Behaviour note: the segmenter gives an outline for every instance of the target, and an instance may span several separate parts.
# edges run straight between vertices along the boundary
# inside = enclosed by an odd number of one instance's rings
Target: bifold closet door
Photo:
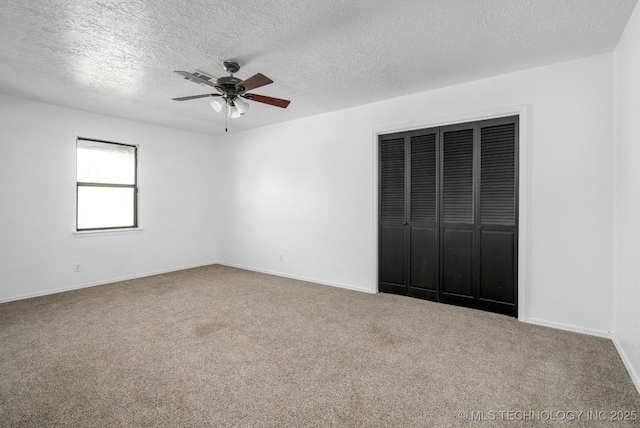
[[[441,278],[439,300],[443,302],[483,309],[517,317],[517,147],[518,125],[517,117],[511,117],[443,127],[440,132],[442,144],[441,153],[442,173],[441,177],[440,266]]]
[[[380,139],[380,161],[379,248],[379,290],[433,300],[438,300],[438,284],[439,276],[438,261],[437,186],[437,155],[438,135],[437,130],[423,130],[403,134],[386,136]]]
[[[442,278],[440,292],[440,301],[467,306],[473,306],[474,294],[474,244],[475,238],[474,211],[474,187],[475,181],[474,154],[476,135],[475,123],[442,127],[440,132],[442,147],[440,160],[442,167],[441,190],[441,217],[440,228],[441,238],[440,249]]]
[[[438,297],[439,266],[437,199],[437,172],[438,134],[437,129],[420,131],[411,133],[407,136],[409,147],[407,151],[409,156],[408,191],[408,219],[409,259],[408,286],[407,295],[437,301]]]
[[[509,117],[381,136],[379,140],[379,290],[492,311],[517,316],[517,259],[518,117]]]
[[[475,264],[476,282],[475,307],[508,315],[517,316],[517,256],[518,238],[517,229],[518,207],[518,117],[513,117],[478,122],[479,151],[477,161],[478,176],[475,249],[478,256]]]
[[[379,248],[379,291],[407,295],[407,259],[406,204],[406,167],[405,138],[401,136],[395,138],[389,137],[381,138],[379,144]]]

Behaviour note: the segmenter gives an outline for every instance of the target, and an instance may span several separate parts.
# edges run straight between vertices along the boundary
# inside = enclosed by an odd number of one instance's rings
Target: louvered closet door
[[[441,186],[441,221],[440,225],[441,241],[441,280],[440,301],[467,306],[474,306],[474,244],[475,236],[474,213],[474,142],[476,138],[476,128],[474,123],[442,127],[440,133],[442,143],[441,158],[442,169]]]
[[[437,220],[437,153],[438,133],[437,128],[410,133],[408,137],[409,141],[410,168],[409,175],[409,240],[410,244],[409,267],[409,282],[408,295],[431,300],[438,300],[439,261],[438,238],[439,233]]]
[[[518,117],[497,119],[380,136],[379,290],[487,310],[517,316],[517,253]]]
[[[477,307],[496,312],[517,316],[517,192],[518,185],[517,162],[517,147],[518,125],[517,118],[506,118],[479,122],[479,176],[477,224],[476,251],[479,255],[476,262],[477,285],[476,289]]]
[[[406,203],[406,177],[407,171],[406,166],[405,137],[384,136],[379,142],[379,190],[379,291],[400,294],[407,294],[407,260]]]

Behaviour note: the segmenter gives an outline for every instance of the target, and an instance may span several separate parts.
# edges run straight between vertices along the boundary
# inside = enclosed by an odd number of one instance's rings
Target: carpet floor
[[[345,427],[554,426],[640,426],[640,397],[610,340],[523,323],[505,316],[388,294],[372,295],[217,265],[213,265],[8,303],[0,304],[0,427]]]

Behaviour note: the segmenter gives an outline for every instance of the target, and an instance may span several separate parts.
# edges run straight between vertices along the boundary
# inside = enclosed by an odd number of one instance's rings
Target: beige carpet
[[[378,426],[382,427],[499,426],[640,426],[640,422],[610,420],[617,415],[631,419],[640,411],[640,398],[611,341],[522,323],[504,316],[387,294],[370,295],[215,265],[0,305],[0,426],[67,427],[115,427],[158,426],[175,427]]]

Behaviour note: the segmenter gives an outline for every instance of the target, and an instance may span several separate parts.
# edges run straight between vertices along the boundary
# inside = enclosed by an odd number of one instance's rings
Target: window
[[[138,227],[137,216],[137,147],[135,146],[78,138],[77,143],[77,231],[125,228],[134,228]]]

